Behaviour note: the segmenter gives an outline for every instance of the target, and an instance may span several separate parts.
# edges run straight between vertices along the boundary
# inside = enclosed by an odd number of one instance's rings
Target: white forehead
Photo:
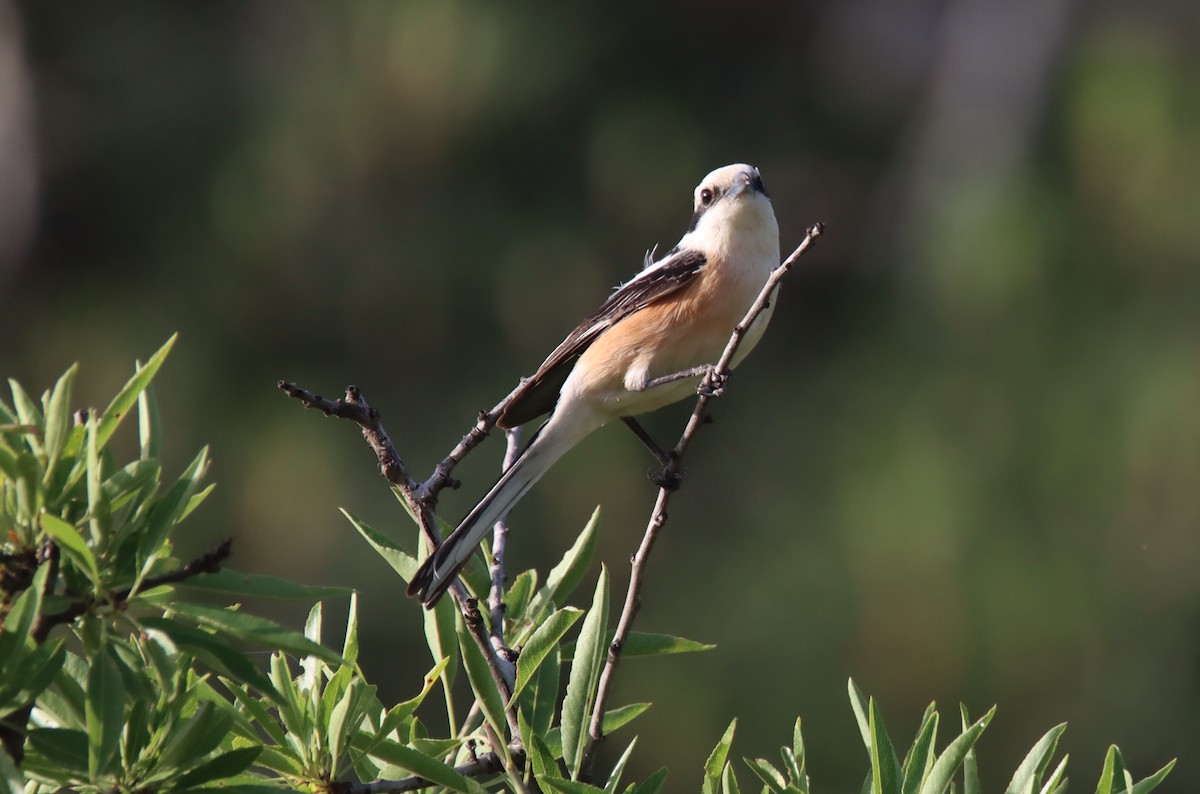
[[[752,172],[755,170],[752,165],[741,163],[737,163],[718,168],[706,175],[696,189],[697,193],[706,186],[717,185],[726,185],[731,184],[737,175],[746,171]]]

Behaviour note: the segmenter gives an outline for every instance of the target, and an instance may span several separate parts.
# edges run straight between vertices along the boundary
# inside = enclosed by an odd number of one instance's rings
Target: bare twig
[[[441,540],[433,510],[433,501],[418,496],[418,491],[427,490],[412,478],[382,424],[380,413],[368,403],[364,395],[354,386],[347,387],[345,398],[338,400],[329,400],[289,382],[280,380],[276,385],[288,395],[302,402],[306,407],[319,409],[327,415],[350,420],[359,425],[364,438],[375,453],[381,473],[387,481],[393,484],[417,522],[429,551],[435,549]],[[477,604],[459,580],[449,589],[463,616],[469,632],[483,654],[493,678],[506,701],[511,699],[515,670],[508,649],[494,647],[479,615]],[[481,431],[480,440],[493,425],[510,398],[506,398],[491,414],[481,415],[476,430],[484,423],[485,417],[491,417],[485,430]],[[514,710],[505,712],[512,740],[520,742],[519,727]],[[476,439],[466,450],[478,444]]]
[[[673,489],[661,486],[642,540],[631,561],[631,572],[624,605],[598,684],[589,730],[589,736],[582,753],[581,770],[586,776],[594,759],[597,743],[603,739],[603,715],[614,675],[640,605],[640,595],[645,566],[659,533],[667,521],[666,507]],[[731,363],[747,331],[755,320],[769,305],[775,290],[797,260],[808,250],[824,229],[819,222],[808,230],[805,238],[790,256],[773,271],[767,283],[743,319],[735,328],[721,357],[701,382],[695,407],[662,475],[664,481],[675,481],[681,469],[682,457],[700,426],[705,422],[708,402],[722,393],[718,387],[728,377]]]
[[[492,549],[491,586],[488,602],[491,617],[493,642],[503,643],[503,625],[505,610],[503,600],[504,588],[506,581],[505,563],[506,543],[509,530],[506,517],[502,517],[494,526]],[[516,461],[520,452],[520,427],[506,431],[506,451],[502,466],[502,472],[508,470]]]
[[[138,589],[144,591],[166,584],[181,582],[200,574],[218,572],[231,553],[233,538],[228,538],[212,550],[191,561],[175,571],[145,579]],[[68,606],[58,612],[50,614],[40,613],[32,626],[31,635],[37,643],[44,642],[53,626],[69,622],[84,614],[101,602],[90,597],[71,602]],[[103,600],[119,609],[135,594],[131,588],[110,591]],[[48,558],[47,564],[57,564],[57,552]]]
[[[276,385],[289,396],[299,400],[307,407],[320,410],[327,416],[334,416],[352,421],[359,425],[364,438],[375,453],[382,476],[399,490],[407,507],[416,519],[429,547],[434,548],[441,540],[432,508],[424,503],[415,495],[419,485],[411,476],[383,426],[379,412],[369,404],[356,386],[347,386],[344,399],[330,400],[289,382],[281,380]]]
[[[453,470],[465,457],[473,449],[486,438],[507,407],[516,397],[524,387],[526,382],[524,378],[512,391],[489,411],[481,411],[474,426],[460,441],[443,460],[436,465],[434,471],[426,481],[420,484],[416,492],[419,498],[432,507],[436,507],[437,499],[441,490],[446,487],[457,487],[458,482],[450,477]]]

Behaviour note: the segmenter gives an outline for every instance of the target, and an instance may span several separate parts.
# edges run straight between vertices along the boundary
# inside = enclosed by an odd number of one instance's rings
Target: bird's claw
[[[647,474],[648,478],[658,487],[670,492],[677,490],[681,486],[685,472],[674,468],[673,462],[660,468],[648,470]]]
[[[710,398],[722,396],[729,379],[730,372],[718,372],[715,370],[710,370],[708,374],[702,379],[697,391],[702,396]]]

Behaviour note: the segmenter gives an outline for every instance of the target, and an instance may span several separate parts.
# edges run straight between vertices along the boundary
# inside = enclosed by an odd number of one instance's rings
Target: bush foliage
[[[0,781],[11,793],[69,789],[87,792],[403,791],[432,786],[451,791],[650,792],[665,790],[666,768],[631,783],[624,774],[637,740],[632,738],[609,770],[592,770],[585,752],[601,667],[611,634],[609,576],[604,567],[590,580],[597,528],[595,515],[562,560],[544,578],[531,569],[510,578],[502,627],[484,626],[518,653],[509,694],[502,692],[458,607],[448,598],[423,614],[431,668],[402,703],[385,704],[359,668],[355,595],[347,589],[312,587],[229,570],[229,542],[190,562],[176,556],[171,535],[209,495],[207,449],[172,480],[160,467],[161,430],[151,383],[174,343],[173,337],[136,371],[103,411],[73,411],[74,366],[37,400],[11,381],[12,404],[0,400],[0,698]],[[996,710],[973,722],[962,708],[961,724],[938,753],[939,712],[931,704],[902,759],[876,706],[850,682],[850,700],[870,759],[863,792],[906,794],[980,790],[974,747]],[[735,794],[747,780],[765,792],[810,791],[799,719],[778,763],[759,758],[730,761],[735,720],[703,765],[702,791]],[[1054,760],[1062,724],[1039,740],[1014,774],[1007,792],[1063,792],[1067,757]],[[244,597],[315,600],[302,633],[249,613],[236,602]],[[1097,793],[1149,793],[1174,765],[1136,782],[1115,746],[1108,751]],[[674,636],[633,633],[622,650],[625,657],[708,651],[712,646]],[[407,581],[418,559],[387,535],[347,514],[355,530]],[[340,652],[324,643],[323,600],[349,598],[349,618]],[[109,443],[128,418],[136,416],[137,454],[131,461],[119,462]],[[628,703],[603,714],[604,735],[613,735],[650,706]],[[448,732],[433,736],[418,711],[440,697]],[[482,565],[465,570],[467,587],[482,599],[491,584]],[[270,652],[266,670],[257,662],[261,648]],[[213,595],[234,603],[212,607]]]

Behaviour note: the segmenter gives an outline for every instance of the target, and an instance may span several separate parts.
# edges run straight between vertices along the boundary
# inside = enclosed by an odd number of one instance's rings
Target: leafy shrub
[[[423,615],[432,667],[407,701],[386,706],[358,667],[356,599],[347,589],[310,587],[226,569],[230,541],[188,563],[175,556],[170,537],[213,489],[204,483],[210,459],[203,449],[174,481],[164,477],[158,458],[162,434],[150,384],[174,343],[173,337],[134,374],[103,411],[72,412],[73,366],[37,401],[12,381],[12,404],[0,401],[0,621],[0,779],[10,791],[156,792],[403,791],[432,786],[455,791],[656,792],[664,789],[665,769],[621,788],[634,740],[605,774],[594,773],[589,750],[597,726],[608,736],[636,718],[648,704],[629,704],[595,713],[606,653],[611,653],[609,576],[603,566],[584,607],[570,605],[591,567],[597,529],[595,515],[558,565],[543,578],[533,569],[514,576],[503,592],[500,625],[469,601],[463,611],[447,598]],[[901,762],[875,705],[850,683],[851,703],[871,759],[864,792],[904,794],[979,789],[973,747],[995,711],[972,723],[963,709],[961,731],[937,754],[938,712],[931,705]],[[222,608],[192,601],[197,593],[311,600],[349,596],[349,624],[339,653],[322,644],[322,603],[313,606],[303,634],[247,613],[235,604]],[[1066,758],[1051,766],[1062,725],[1039,740],[1013,777],[1009,792],[1062,792]],[[760,758],[744,762],[766,792],[809,792],[799,720],[790,746],[782,750],[780,767]],[[735,794],[741,790],[729,755],[736,725],[732,723],[704,765],[703,792]],[[711,646],[677,637],[632,632],[618,651],[625,657],[705,651]],[[1113,746],[1101,774],[1099,794],[1150,792],[1173,766],[1136,783]],[[354,527],[405,581],[413,575],[418,559],[386,535],[347,515]],[[136,413],[138,456],[120,464],[108,446],[116,430]],[[432,736],[417,712],[436,688],[443,696],[448,735]],[[476,561],[463,575],[470,591],[483,601],[492,585],[488,571]],[[265,672],[246,655],[247,645],[272,651]],[[472,701],[464,711],[451,686],[464,675]],[[490,652],[480,633],[502,649],[520,648],[514,659]]]

